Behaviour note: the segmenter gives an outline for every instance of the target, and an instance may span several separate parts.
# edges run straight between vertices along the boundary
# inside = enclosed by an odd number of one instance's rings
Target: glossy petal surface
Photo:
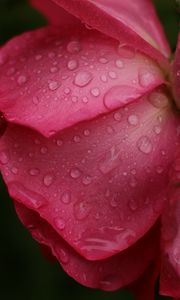
[[[158,225],[156,224],[146,236],[140,240],[132,247],[125,251],[105,260],[92,262],[85,259],[72,249],[53,229],[50,225],[40,218],[38,214],[26,208],[21,204],[15,203],[16,210],[23,224],[28,228],[32,235],[39,243],[47,245],[51,250],[53,254],[57,259],[65,271],[78,282],[88,287],[97,288],[108,291],[116,290],[130,283],[139,277],[157,254],[157,245],[159,238],[159,234]]]
[[[178,42],[176,51],[175,55],[175,59],[173,65],[173,75],[172,73],[173,86],[175,98],[176,103],[179,108],[180,108],[180,33],[179,35]]]
[[[176,118],[171,111],[171,107],[165,94],[160,91],[156,91],[151,94],[125,107],[91,121],[87,121],[68,129],[49,139],[43,137],[37,133],[26,128],[10,125],[0,142],[0,152],[1,170],[11,196],[28,207],[36,211],[73,247],[85,257],[91,260],[106,258],[132,245],[153,225],[160,214],[167,193],[166,188],[168,180],[168,169],[173,159],[177,141],[176,130]]]
[[[59,33],[58,29],[45,28],[36,31],[24,34],[12,40],[3,47],[0,53],[1,61],[0,96],[0,109],[4,114],[8,121],[34,128],[46,136],[50,136],[63,129],[81,121],[90,119],[131,102],[160,85],[165,80],[161,71],[157,65],[151,59],[128,47],[120,45],[115,41],[105,36],[94,31],[77,32],[67,37]]]
[[[129,0],[125,1],[111,0],[88,0],[84,1],[80,0],[52,0],[68,11],[68,12],[77,17],[84,23],[91,27],[108,35],[126,44],[127,43],[153,57],[160,60],[163,60],[163,56],[161,55],[160,51],[168,58],[170,51],[161,26],[151,1],[147,0],[139,0],[133,1]]]

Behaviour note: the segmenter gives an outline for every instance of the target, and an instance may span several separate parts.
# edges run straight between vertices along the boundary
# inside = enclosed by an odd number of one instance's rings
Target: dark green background
[[[71,279],[63,272],[58,264],[50,264],[41,254],[38,245],[31,238],[29,234],[23,227],[18,220],[14,212],[12,205],[2,181],[0,183],[1,196],[0,215],[0,275],[0,299],[6,300],[10,299],[25,300],[66,300],[70,299],[85,300],[129,300],[133,299],[128,291],[120,291],[109,293],[94,290],[82,287]],[[28,5],[25,0],[0,0],[0,44],[2,44],[11,37],[29,29],[33,29],[46,23],[45,19],[32,9]],[[171,0],[154,0],[159,15],[163,23],[173,52],[176,44],[178,30],[177,17],[175,9],[175,1]],[[157,295],[157,300],[163,298]]]

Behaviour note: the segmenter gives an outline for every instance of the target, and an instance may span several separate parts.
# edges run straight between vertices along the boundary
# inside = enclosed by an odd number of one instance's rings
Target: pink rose
[[[160,271],[161,275],[160,293],[180,298],[180,207],[179,203],[180,151],[179,145],[180,121],[178,108],[180,104],[180,48],[177,48],[174,64],[169,64],[170,51],[153,6],[149,0],[122,1],[114,0],[32,0],[33,4],[46,15],[52,25],[26,33],[14,38],[0,49],[0,109],[7,122],[7,127],[0,141],[0,165],[2,174],[20,219],[39,243],[48,247],[67,273],[84,286],[111,291],[129,285],[137,295],[137,299],[153,299],[154,282]]]

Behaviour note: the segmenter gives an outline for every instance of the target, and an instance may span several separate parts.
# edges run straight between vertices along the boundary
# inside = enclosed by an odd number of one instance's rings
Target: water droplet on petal
[[[84,219],[89,215],[90,211],[90,207],[88,203],[89,202],[83,201],[78,201],[80,202],[76,202],[74,205],[74,213],[77,220],[82,220]]]
[[[86,96],[82,98],[83,103],[87,104],[88,102],[88,98]]]
[[[120,69],[122,69],[124,66],[124,62],[122,60],[118,59],[117,59],[115,63],[116,66]]]
[[[57,89],[59,85],[57,81],[53,81],[49,82],[48,86],[51,91],[53,91]]]
[[[137,201],[135,199],[131,199],[128,204],[130,209],[133,211],[136,211],[138,207]]]
[[[150,140],[147,136],[142,136],[137,142],[137,146],[140,151],[146,154],[147,154],[151,153],[153,148],[152,145],[151,141]]]
[[[56,73],[58,70],[58,68],[54,66],[55,67],[51,67],[50,70],[51,73]]]
[[[37,96],[33,96],[32,102],[36,105],[38,105],[40,101],[38,97]]]
[[[108,73],[108,74],[111,79],[116,79],[117,78],[117,74],[115,72],[111,71]]]
[[[73,138],[74,142],[79,143],[81,139],[80,136],[74,136]]]
[[[1,151],[3,152],[0,152],[0,162],[5,165],[6,164],[8,163],[9,159],[9,158],[6,152],[5,151]]]
[[[70,175],[73,179],[76,179],[80,177],[81,173],[79,169],[77,168],[73,168],[72,170],[71,168]]]
[[[101,289],[107,291],[111,291],[113,289],[115,290],[119,288],[120,285],[122,285],[121,283],[121,279],[119,275],[113,274],[109,274],[105,276],[99,283]]]
[[[81,46],[79,42],[74,40],[74,41],[69,42],[67,46],[67,51],[70,53],[77,53],[81,50]]]
[[[156,79],[154,74],[152,72],[145,70],[141,69],[143,70],[140,70],[138,75],[139,83],[142,87],[147,87],[153,84],[154,84]]]
[[[29,174],[32,176],[37,176],[40,172],[41,171],[37,168],[33,168],[29,170]]]
[[[104,57],[100,57],[99,60],[100,63],[105,64],[108,62],[107,58]]]
[[[65,204],[69,204],[71,201],[71,193],[69,191],[65,191],[61,196],[61,201]]]
[[[156,126],[154,127],[154,131],[157,135],[161,133],[161,128],[162,127]]]
[[[90,130],[86,129],[85,129],[83,133],[84,133],[84,137],[85,135],[86,137],[90,135]]]
[[[78,72],[74,80],[74,84],[80,87],[83,87],[90,83],[90,82],[92,79],[93,78],[91,73],[86,71],[82,71]]]
[[[57,219],[56,217],[54,221],[55,223],[56,228],[57,226],[57,229],[62,230],[65,228],[65,221],[62,219],[57,217]]]
[[[57,146],[62,146],[63,142],[61,139],[57,139],[56,142]]]
[[[17,83],[20,85],[22,85],[26,83],[27,81],[27,76],[23,75],[20,75],[17,79]]]
[[[11,170],[11,171],[15,176],[18,172],[18,169],[16,167],[12,167]]]
[[[156,92],[152,92],[149,96],[149,100],[152,105],[157,108],[162,108],[167,107],[167,106],[169,102],[168,97],[164,94]]]
[[[122,117],[122,114],[118,111],[116,112],[115,112],[113,116],[115,121],[121,121]]]
[[[68,256],[67,252],[64,251],[66,250],[61,249],[59,250],[58,248],[59,259],[62,264],[67,264],[69,261],[69,254]]]
[[[137,116],[138,115],[132,114],[134,115],[130,115],[128,118],[128,121],[130,125],[134,125],[134,126],[138,124],[139,120]]]
[[[100,95],[100,91],[99,88],[93,88],[92,90],[91,88],[91,93],[94,97],[98,97]]]
[[[35,57],[35,60],[38,61],[42,59],[42,55],[41,54],[37,54]]]
[[[67,64],[68,69],[70,70],[74,70],[78,67],[78,63],[77,60],[73,59],[71,60],[69,60]]]
[[[46,154],[48,150],[47,147],[43,146],[45,147],[41,147],[40,150],[40,151],[42,154]]]
[[[156,172],[159,174],[161,174],[164,170],[162,166],[158,166],[156,169]]]
[[[48,187],[53,183],[54,178],[55,177],[50,174],[46,174],[43,179],[43,181],[45,186]]]
[[[82,179],[82,183],[85,185],[87,185],[91,184],[92,180],[92,179],[89,175],[85,175]]]
[[[107,82],[107,76],[105,75],[101,75],[100,78],[102,82]]]

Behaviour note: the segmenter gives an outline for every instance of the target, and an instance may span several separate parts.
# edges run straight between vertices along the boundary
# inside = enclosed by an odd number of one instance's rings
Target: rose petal
[[[178,107],[180,108],[180,34],[179,34],[177,47],[175,55],[175,59],[173,65],[173,75],[172,73],[173,81],[173,85],[172,85],[174,89],[175,100]]]
[[[156,91],[150,95],[123,108],[94,120],[85,122],[65,130],[54,137],[47,139],[37,133],[26,128],[10,125],[0,141],[0,152],[1,170],[11,196],[16,200],[39,213],[41,217],[47,220],[64,239],[82,255],[91,260],[106,258],[128,247],[137,241],[154,223],[159,216],[167,193],[168,174],[169,166],[173,160],[177,141],[176,130],[176,118],[171,111],[171,107],[168,103],[168,98],[160,91]]]
[[[51,136],[62,129],[70,126],[80,121],[93,118],[100,114],[104,113],[133,101],[162,83],[164,80],[162,73],[156,64],[152,60],[130,48],[124,47],[118,50],[118,43],[96,32],[88,32],[86,31],[67,37],[62,36],[58,30],[47,28],[24,34],[10,41],[1,51],[0,56],[4,57],[0,82],[0,109],[4,114],[8,121],[28,126],[34,128],[46,136]]]
[[[162,259],[161,282],[160,288],[161,290],[161,294],[177,298],[180,297],[180,204],[179,200],[180,194],[180,153],[177,157],[171,172],[171,183],[169,195],[170,200],[168,205],[165,210],[163,217],[162,243],[163,258]]]
[[[51,0],[55,3],[67,10],[68,12],[77,17],[84,23],[114,38],[120,40],[123,45],[123,43],[128,44],[144,52],[154,58],[162,61],[163,58],[159,50],[167,57],[169,56],[170,52],[162,27],[158,19],[151,1],[147,0],[139,0],[133,1],[129,0],[125,1],[113,0],[88,0],[84,1],[80,0]]]
[[[53,254],[62,266],[65,271],[78,282],[88,287],[97,288],[108,291],[116,290],[132,282],[140,276],[148,265],[154,258],[157,254],[158,250],[159,234],[159,224],[156,224],[147,235],[140,240],[132,247],[125,251],[105,260],[93,262],[85,259],[73,250],[53,229],[50,225],[46,222],[36,213],[31,210],[26,208],[21,204],[15,202],[15,205],[17,213],[24,225],[28,228],[32,235],[37,241],[46,245],[50,248]]]
[[[61,26],[61,32],[63,27],[68,26],[72,24],[80,24],[79,20],[65,11],[64,9],[58,6],[49,0],[30,0],[31,5],[37,9],[43,14],[44,14],[50,23],[56,26]]]

